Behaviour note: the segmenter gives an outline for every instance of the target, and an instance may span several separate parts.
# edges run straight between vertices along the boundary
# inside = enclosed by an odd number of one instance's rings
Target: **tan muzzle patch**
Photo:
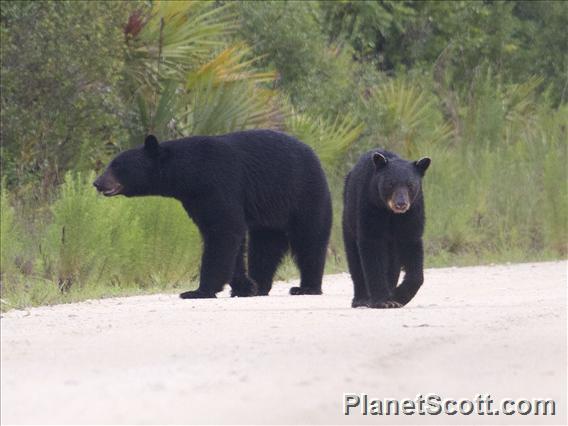
[[[405,205],[397,205],[392,198],[390,198],[387,203],[390,210],[397,214],[401,214],[405,213],[409,210],[410,206],[409,202],[404,204]]]

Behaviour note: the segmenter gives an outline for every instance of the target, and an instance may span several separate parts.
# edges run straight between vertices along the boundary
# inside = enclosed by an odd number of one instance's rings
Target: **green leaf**
[[[336,164],[345,154],[347,150],[360,136],[364,128],[363,124],[359,123],[357,119],[350,115],[337,116],[333,119],[324,119],[321,117],[313,117],[307,114],[303,114],[292,110],[291,114],[287,117],[286,126],[287,131],[312,147],[328,170]]]

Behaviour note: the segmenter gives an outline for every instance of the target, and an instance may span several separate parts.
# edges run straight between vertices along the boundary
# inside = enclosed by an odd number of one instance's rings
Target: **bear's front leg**
[[[423,274],[423,244],[421,238],[420,240],[404,242],[400,244],[399,252],[405,271],[404,279],[400,285],[395,290],[393,299],[402,305],[405,305],[411,301],[414,297],[423,283],[424,279]]]
[[[230,230],[226,230],[217,229],[213,233],[204,233],[203,237],[204,241],[204,248],[201,265],[199,288],[195,291],[190,291],[180,294],[180,297],[184,299],[207,298],[215,298],[217,292],[221,291],[224,285],[230,281],[235,266],[235,262],[239,247],[243,237]]]
[[[370,298],[369,303],[366,305],[371,308],[385,309],[392,308],[398,308],[403,305],[395,301],[388,282],[388,272],[389,262],[388,243],[383,239],[364,239],[359,242],[359,252],[363,269],[364,276]]]

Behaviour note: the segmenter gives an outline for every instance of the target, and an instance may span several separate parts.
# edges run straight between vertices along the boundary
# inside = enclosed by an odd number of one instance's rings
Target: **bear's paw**
[[[404,306],[403,305],[396,301],[392,300],[386,300],[382,301],[373,301],[367,305],[371,308],[378,309],[392,309],[401,308]]]
[[[216,298],[216,295],[213,293],[206,293],[199,290],[194,290],[196,291],[188,291],[180,294],[179,297],[183,299],[197,299],[212,298]]]
[[[322,293],[321,289],[317,289],[306,287],[292,287],[290,290],[290,294],[293,295],[321,295]]]

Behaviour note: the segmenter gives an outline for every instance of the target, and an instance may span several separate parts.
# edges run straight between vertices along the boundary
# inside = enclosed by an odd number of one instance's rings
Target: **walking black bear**
[[[232,296],[267,295],[271,288],[274,274],[289,246],[301,273],[300,286],[291,288],[290,294],[321,294],[321,284],[332,219],[330,195],[324,172],[314,152],[306,145],[286,134],[268,130],[252,130],[217,136],[197,136],[161,143],[153,136],[147,136],[144,146],[123,152],[112,161],[106,170],[94,183],[95,187],[106,196],[122,195],[129,196],[159,195],[178,199],[199,228],[204,242],[199,289],[180,294],[181,298],[213,298],[228,281],[232,288]],[[245,269],[244,254],[247,230],[249,234],[248,249],[248,276]]]
[[[423,253],[422,236],[425,222],[424,205],[421,180],[430,164],[430,158],[423,158],[414,162],[404,160],[395,154],[387,151],[375,150],[363,155],[348,175],[345,182],[343,224],[344,243],[350,272],[354,286],[353,307],[366,306],[373,308],[398,308],[408,303],[415,295],[423,282]],[[404,280],[397,288],[401,267],[405,270]]]

